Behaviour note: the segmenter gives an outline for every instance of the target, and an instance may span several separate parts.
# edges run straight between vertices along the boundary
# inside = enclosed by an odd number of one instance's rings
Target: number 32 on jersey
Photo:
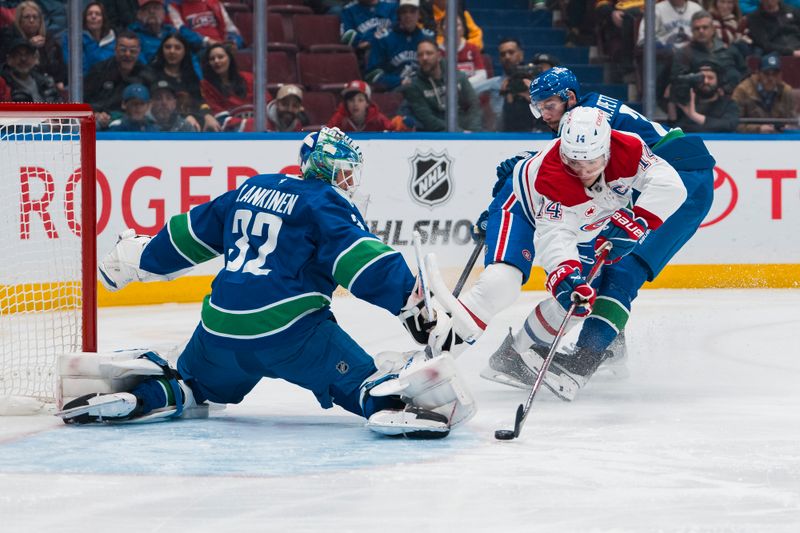
[[[271,269],[265,268],[267,256],[276,249],[278,236],[282,226],[282,219],[275,215],[261,211],[256,212],[246,209],[239,209],[234,213],[232,229],[234,235],[241,235],[234,243],[236,247],[228,250],[226,265],[226,270],[233,272],[241,272],[256,275],[268,275]],[[248,251],[257,247],[257,256],[247,260]]]

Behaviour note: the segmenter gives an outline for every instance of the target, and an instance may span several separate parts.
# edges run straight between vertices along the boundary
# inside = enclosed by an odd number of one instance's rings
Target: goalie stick
[[[530,412],[534,398],[555,355],[558,345],[566,330],[566,326],[572,317],[579,302],[574,300],[568,310],[552,343],[547,356],[542,364],[525,404],[520,404],[517,409],[515,419],[515,425],[513,430],[500,429],[495,431],[495,438],[499,440],[511,440],[519,437],[523,426]],[[586,279],[586,283],[590,285],[599,273],[612,246],[610,242],[606,241],[597,249],[596,260]]]

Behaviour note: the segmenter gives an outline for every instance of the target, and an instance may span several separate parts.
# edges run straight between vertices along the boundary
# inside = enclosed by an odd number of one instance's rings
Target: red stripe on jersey
[[[511,214],[504,208],[501,212],[501,223],[500,230],[497,236],[497,242],[494,255],[494,262],[498,262],[502,261],[506,252],[508,245],[508,239],[512,223]]]
[[[538,320],[545,330],[550,334],[554,336],[558,334],[558,331],[552,327],[548,323],[541,312],[539,304],[535,308],[535,315]]]
[[[458,300],[461,305],[467,312],[473,320],[482,330],[486,330],[486,324],[481,320],[470,310],[459,300]]]
[[[533,204],[533,195],[532,195],[530,179],[528,179],[528,174],[529,168],[535,158],[532,158],[526,162],[522,170],[522,176],[524,188],[524,192],[526,196],[526,203],[531,217],[535,217],[535,212],[536,210]]]
[[[643,141],[637,136],[614,130],[611,131],[610,153],[610,160],[605,170],[605,174],[604,178],[606,183],[610,183],[620,178],[628,178],[636,175],[638,171],[640,162],[643,156]]]
[[[654,230],[661,226],[663,222],[660,217],[647,210],[643,208],[635,205],[633,210],[636,217],[644,218],[648,225],[648,229]]]

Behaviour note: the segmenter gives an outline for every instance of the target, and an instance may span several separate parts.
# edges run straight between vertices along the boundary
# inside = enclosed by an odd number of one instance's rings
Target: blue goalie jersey
[[[360,298],[398,315],[413,287],[414,279],[401,255],[367,231],[363,218],[352,202],[331,185],[317,179],[305,180],[282,174],[268,174],[252,177],[239,187],[185,213],[174,216],[146,247],[141,258],[140,269],[159,274],[174,273],[224,254],[224,266],[213,281],[211,294],[204,298],[200,322],[210,341],[229,347],[250,348],[266,340],[273,346],[294,339],[332,315],[329,307],[334,290],[339,284]]]

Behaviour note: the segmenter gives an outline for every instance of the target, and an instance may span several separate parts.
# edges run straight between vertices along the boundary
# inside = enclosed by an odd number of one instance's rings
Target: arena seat
[[[283,17],[279,14],[267,14],[267,45],[269,50],[282,50],[292,54],[297,53],[297,46],[286,38],[284,31]],[[246,47],[251,47],[254,39],[253,18],[253,14],[249,12],[239,12],[232,15],[232,19],[237,26],[242,36]]]
[[[301,83],[311,90],[336,91],[341,90],[350,81],[361,77],[355,53],[318,53],[300,52],[297,57],[298,71]]]
[[[325,91],[306,91],[303,96],[303,106],[312,125],[326,124],[332,116],[335,111],[338,104],[336,98],[331,92]]]
[[[372,92],[372,100],[378,107],[383,114],[390,118],[394,117],[396,115],[399,108],[403,102],[403,93],[396,91],[392,92]]]
[[[293,18],[297,15],[310,15],[314,12],[308,7],[301,5],[268,5],[267,10],[268,14],[276,14],[280,16],[283,27],[284,36],[286,40],[293,43],[296,42],[294,33],[293,22]]]
[[[295,41],[301,50],[313,52],[352,52],[351,47],[340,42],[340,18],[335,15],[298,15],[293,18]]]

